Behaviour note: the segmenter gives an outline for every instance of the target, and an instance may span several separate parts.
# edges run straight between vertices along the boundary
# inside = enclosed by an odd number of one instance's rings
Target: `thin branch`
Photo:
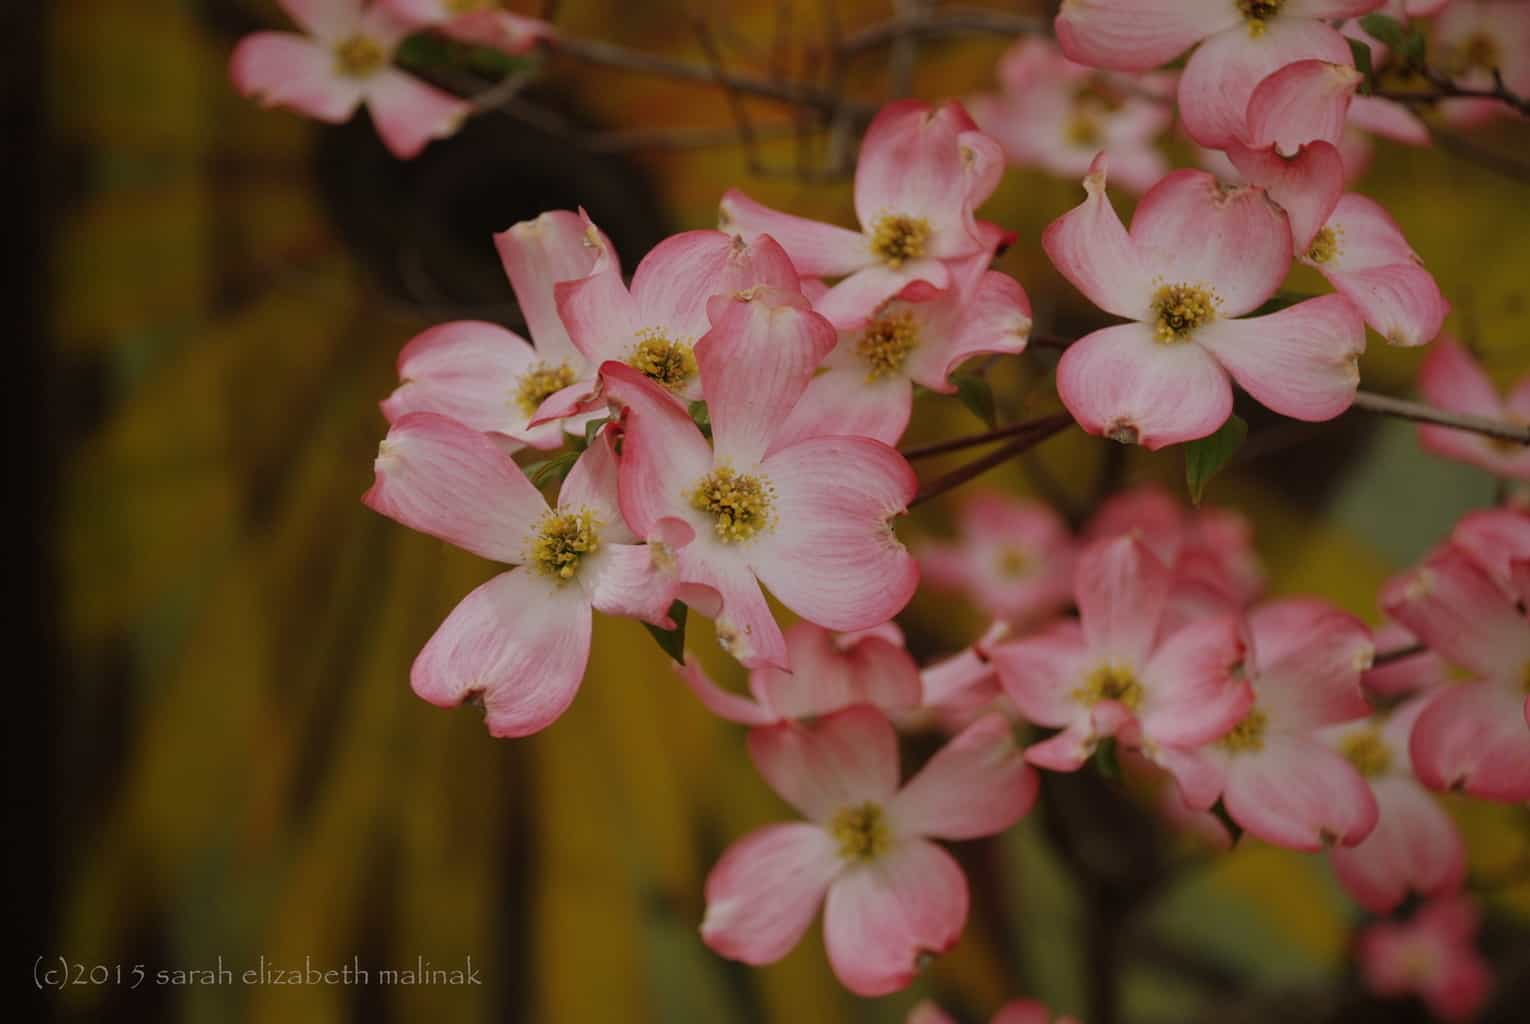
[[[906,459],[912,461],[937,456],[1023,435],[1049,424],[1063,414],[1058,414],[1044,418],[1027,421],[988,431],[981,434],[965,436],[901,451]]]
[[[1476,165],[1517,183],[1530,183],[1530,165],[1482,146],[1467,138],[1453,133],[1431,128],[1430,135],[1433,143],[1448,154]]]
[[[1066,414],[1058,414],[1032,424],[1033,429],[1019,436],[1004,446],[949,473],[921,485],[917,494],[908,507],[912,509],[973,479],[1029,450],[1073,424],[1072,418]]]
[[[471,101],[475,113],[480,114],[492,112],[502,109],[536,78],[540,69],[533,65],[515,71],[507,75],[499,82],[472,96]]]
[[[1354,402],[1354,408],[1379,414],[1476,433],[1504,441],[1530,446],[1530,427],[1482,417],[1452,413],[1422,404],[1364,391],[1359,391]]]
[[[738,91],[729,85],[727,73],[723,65],[721,53],[705,19],[698,16],[691,19],[693,28],[706,56],[715,82],[723,89],[741,141],[750,171],[758,176],[764,168],[759,156],[757,138],[746,104]]]
[[[1458,99],[1474,99],[1500,102],[1526,117],[1530,117],[1530,97],[1520,96],[1507,87],[1501,71],[1495,68],[1492,72],[1494,83],[1491,88],[1470,87],[1462,86],[1451,77],[1435,68],[1422,67],[1415,70],[1433,87],[1431,91],[1399,90],[1375,90],[1370,95],[1409,105],[1433,105],[1443,100]]]

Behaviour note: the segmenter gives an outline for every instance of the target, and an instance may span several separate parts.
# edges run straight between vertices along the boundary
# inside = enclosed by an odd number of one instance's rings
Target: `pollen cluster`
[[[544,363],[537,363],[519,381],[515,395],[516,404],[527,417],[533,416],[546,399],[558,391],[573,384],[577,378],[574,370],[566,364],[551,365]]]
[[[1099,121],[1090,109],[1081,105],[1075,109],[1064,126],[1064,139],[1069,145],[1080,148],[1096,149],[1103,143],[1103,131]]]
[[[1087,707],[1106,700],[1115,701],[1134,711],[1140,706],[1143,695],[1142,687],[1131,668],[1117,663],[1107,663],[1096,668],[1087,676],[1083,685],[1072,692],[1074,699]]]
[[[1335,230],[1330,227],[1323,227],[1314,238],[1306,254],[1308,260],[1317,264],[1326,264],[1334,259],[1339,253],[1339,239]]]
[[[1199,285],[1175,284],[1161,287],[1154,296],[1153,309],[1156,313],[1155,338],[1160,343],[1171,344],[1187,340],[1193,331],[1215,319],[1217,302],[1212,292]]]
[[[918,328],[912,311],[886,313],[872,321],[855,344],[855,353],[869,365],[868,380],[875,380],[896,374],[900,370],[919,341]]]
[[[1389,769],[1392,759],[1391,752],[1375,728],[1365,728],[1353,732],[1344,739],[1341,748],[1341,753],[1362,775],[1368,777],[1380,775]]]
[[[857,806],[848,806],[838,811],[830,821],[829,830],[838,845],[838,852],[843,859],[855,863],[866,863],[874,860],[888,849],[891,839],[890,832],[883,810],[875,803],[868,802]]]
[[[716,537],[726,543],[742,542],[749,539],[773,523],[772,505],[774,496],[769,484],[760,477],[739,474],[727,467],[720,467],[703,479],[691,495],[691,506],[712,516]]]
[[[1239,0],[1239,8],[1243,13],[1251,35],[1258,36],[1264,32],[1267,21],[1278,14],[1285,0]]]
[[[1264,745],[1264,738],[1268,725],[1268,715],[1256,707],[1251,709],[1239,723],[1226,735],[1218,741],[1223,748],[1236,753],[1250,753],[1262,750]]]
[[[679,391],[698,373],[697,363],[690,345],[680,341],[671,340],[661,332],[651,330],[641,333],[639,342],[628,359],[629,365],[668,390]]]
[[[375,71],[387,62],[388,57],[383,47],[375,41],[364,35],[355,35],[338,44],[334,50],[337,70],[341,75],[352,77],[364,77]]]
[[[872,231],[871,248],[876,257],[893,269],[901,267],[904,262],[922,257],[932,229],[927,221],[898,214],[884,214],[877,221]]]
[[[577,573],[584,558],[596,551],[599,547],[598,528],[599,524],[589,509],[573,512],[553,512],[543,519],[531,547],[530,562],[538,571],[561,580],[571,580]]]
[[[1027,552],[1020,548],[1012,546],[1006,546],[1000,553],[997,563],[998,572],[1001,577],[1008,580],[1018,579],[1024,576],[1031,570],[1031,560]]]

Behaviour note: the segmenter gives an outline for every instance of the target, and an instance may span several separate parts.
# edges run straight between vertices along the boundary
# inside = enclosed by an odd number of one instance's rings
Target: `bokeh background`
[[[9,881],[39,955],[157,970],[274,966],[475,966],[481,986],[79,986],[41,997],[37,1019],[136,1021],[897,1021],[924,995],[978,1020],[1022,992],[1083,1010],[1097,970],[1102,919],[1122,960],[1130,1021],[1325,1019],[1331,1004],[1300,1001],[1321,987],[1354,988],[1345,962],[1356,910],[1341,897],[1323,862],[1249,844],[1210,862],[1160,842],[1151,865],[1134,861],[1117,797],[1073,790],[1083,844],[1127,854],[1121,892],[1083,891],[1037,815],[999,839],[962,846],[976,894],[968,936],[903,995],[868,1002],[848,996],[830,976],[816,933],[779,965],[753,971],[716,959],[698,940],[704,873],[729,840],[785,811],[748,765],[738,729],[707,716],[636,623],[601,619],[585,689],[569,713],[545,734],[515,742],[490,740],[474,711],[440,712],[410,695],[408,664],[443,616],[494,567],[384,521],[362,507],[398,348],[429,323],[466,316],[517,322],[489,234],[546,209],[586,206],[632,265],[666,231],[714,224],[717,197],[735,183],[773,205],[849,222],[847,186],[752,178],[738,148],[588,147],[589,134],[730,126],[728,105],[712,90],[553,60],[527,96],[543,117],[486,116],[407,166],[388,159],[365,120],[329,129],[243,102],[226,83],[226,59],[239,34],[280,18],[258,0],[65,0],[17,13],[7,101],[45,143],[7,142],[24,184],[14,238],[23,253],[20,407],[35,415],[20,462],[40,472],[24,506],[39,514],[13,578],[38,582],[20,640],[41,665],[16,679],[11,807],[25,815]],[[1308,434],[1216,481],[1210,498],[1251,518],[1275,593],[1315,591],[1374,621],[1375,586],[1442,536],[1461,511],[1494,500],[1490,479],[1418,454],[1409,427],[1354,416]],[[1384,145],[1364,187],[1392,210],[1457,307],[1452,322],[1504,381],[1530,367],[1530,187],[1465,160]],[[1044,262],[1039,230],[1078,200],[1077,184],[1013,171],[985,213],[1020,236],[1001,264],[1031,292],[1039,323],[1063,334],[1092,326],[1091,313]],[[1103,481],[1178,480],[1178,456],[1125,451],[1070,433],[987,481],[1085,510]],[[678,0],[565,0],[559,22],[568,33],[699,60],[700,53]],[[779,37],[777,0],[738,0],[706,9],[729,60],[758,69],[781,41],[792,61],[824,32],[824,4],[799,0]],[[1003,41],[970,37],[922,45],[914,91],[933,98],[987,88]],[[1525,810],[1452,805],[1468,832],[1479,877],[1508,879],[1530,853]],[[1530,885],[1493,884],[1487,941],[1505,970],[1506,1008],[1524,1004]],[[902,620],[920,655],[956,649],[981,628],[975,614],[938,595],[921,595]],[[1009,361],[996,372],[1002,417],[1053,409],[1045,357]],[[1406,394],[1419,354],[1386,351],[1375,337],[1363,369],[1367,387]],[[915,441],[982,429],[958,403],[927,401],[910,436]],[[1498,126],[1472,142],[1523,159],[1530,132]],[[914,516],[905,538],[945,530],[953,504],[946,499]],[[850,88],[869,98],[886,89],[885,63],[858,64]],[[887,17],[887,2],[834,3],[846,27]],[[717,674],[739,681],[697,622],[690,639]],[[772,161],[791,166],[793,143],[766,146]],[[1286,998],[1286,1016],[1257,1016]]]

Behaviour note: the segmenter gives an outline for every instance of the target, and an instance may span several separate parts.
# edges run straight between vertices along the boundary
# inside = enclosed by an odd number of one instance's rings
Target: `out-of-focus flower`
[[[1128,189],[1141,194],[1168,172],[1168,161],[1156,143],[1173,121],[1172,105],[1141,93],[1142,83],[1109,76],[1068,60],[1051,40],[1032,37],[1017,42],[998,62],[999,93],[970,97],[968,107],[979,127],[998,142],[1011,166],[1039,168],[1056,176],[1075,179],[1085,174],[1099,151],[1108,153],[1115,178]]]
[[[618,510],[616,457],[606,432],[578,459],[564,482],[556,506],[551,508],[512,460],[487,435],[433,413],[412,413],[394,422],[375,460],[376,481],[363,500],[374,510],[412,528],[513,568],[477,588],[456,607],[417,657],[410,676],[413,689],[422,698],[443,708],[481,700],[490,732],[497,736],[524,736],[547,727],[561,715],[575,697],[588,660],[593,608],[673,628],[667,613],[676,593],[675,576],[665,568],[670,558],[637,541]]]
[[[806,817],[807,822],[766,826],[730,846],[708,876],[702,938],[718,954],[754,965],[776,962],[796,945],[823,904],[825,945],[834,974],[853,992],[869,997],[906,987],[928,957],[948,950],[960,938],[970,902],[965,877],[954,859],[930,839],[963,840],[998,833],[1016,822],[1033,804],[1038,781],[1015,746],[1009,723],[996,714],[979,721],[945,745],[900,789],[897,733],[880,711],[862,705],[830,715],[811,727],[789,722],[751,730],[748,743],[751,759],[773,789]]]
[[[1112,736],[1156,761],[1164,748],[1192,749],[1218,739],[1243,718],[1254,699],[1248,684],[1234,676],[1245,654],[1237,616],[1227,615],[1200,620],[1170,633],[1162,625],[1174,574],[1134,536],[1096,541],[1079,556],[1074,585],[1080,621],[1065,621],[1036,634],[994,645],[987,651],[1009,696],[1027,720],[1063,731],[1026,750],[1027,761],[1053,770],[1072,771],[1083,765],[1100,741]]]
[[[1018,711],[1005,693],[988,655],[989,648],[1011,636],[1014,630],[1007,622],[996,622],[988,629],[981,638],[966,648],[928,664],[921,671],[923,706],[918,713],[895,717],[900,727],[915,728],[930,725],[948,733],[956,733],[987,714],[996,711],[1012,721],[1018,719]]]
[[[1369,666],[1373,653],[1370,630],[1358,620],[1314,599],[1287,599],[1263,605],[1248,613],[1248,652],[1243,671],[1254,692],[1253,704],[1232,729],[1214,743],[1187,751],[1165,748],[1156,758],[1175,775],[1188,804],[1196,810],[1209,810],[1220,796],[1230,816],[1250,833],[1272,844],[1313,852],[1329,844],[1356,845],[1376,826],[1377,805],[1368,785],[1353,765],[1318,740],[1317,729],[1366,717],[1370,709],[1360,690],[1360,674]]]
[[[1530,423],[1530,374],[1521,379],[1505,398],[1470,353],[1448,334],[1434,344],[1421,367],[1418,380],[1420,391],[1428,402],[1450,412],[1520,423]],[[1436,455],[1469,463],[1503,478],[1530,482],[1530,447],[1485,437],[1479,434],[1442,427],[1423,425],[1418,430],[1420,445]]]
[[[1292,242],[1288,216],[1257,187],[1226,188],[1204,171],[1177,170],[1151,189],[1138,207],[1128,234],[1106,196],[1106,165],[1102,156],[1084,182],[1087,200],[1048,227],[1042,243],[1056,267],[1099,308],[1135,322],[1096,331],[1067,348],[1057,370],[1058,391],[1067,409],[1088,432],[1154,449],[1211,435],[1233,411],[1230,376],[1258,401],[1284,415],[1315,421],[1333,418],[1351,406],[1358,382],[1357,360],[1365,345],[1364,325],[1354,305],[1340,295],[1315,298],[1263,317],[1241,320],[1273,295],[1291,266]]]
[[[992,618],[1022,626],[1057,613],[1071,601],[1074,545],[1068,526],[1053,508],[1043,503],[985,491],[965,501],[958,512],[956,543],[927,543],[916,551],[927,583],[935,587],[964,592],[978,608]]]
[[[1493,984],[1491,969],[1474,945],[1480,917],[1474,905],[1463,895],[1434,900],[1407,922],[1377,922],[1360,935],[1357,952],[1360,968],[1371,991],[1386,997],[1418,996],[1443,1022],[1463,1022],[1472,1019],[1485,1003]]]
[[[750,239],[767,233],[783,246],[802,277],[840,279],[819,301],[816,308],[840,329],[852,330],[863,326],[884,303],[916,280],[940,290],[952,287],[952,263],[992,252],[1002,233],[984,228],[974,218],[974,211],[994,192],[1004,167],[1000,146],[978,130],[961,106],[950,102],[936,109],[920,101],[893,102],[882,109],[865,134],[855,176],[854,203],[861,230],[854,231],[772,210],[734,189],[724,194],[720,215],[723,229]]]
[[[500,0],[378,0],[414,29],[432,28],[449,37],[466,43],[494,48],[511,55],[524,54],[541,40],[555,36],[555,30],[548,23],[532,18],[517,15],[504,8]]]
[[[1198,43],[1179,80],[1179,105],[1185,127],[1199,144],[1219,149],[1238,138],[1254,87],[1271,73],[1296,61],[1314,59],[1350,65],[1354,61],[1346,41],[1327,21],[1376,11],[1386,0],[1307,0],[1233,3],[1226,0],[1067,0],[1056,19],[1056,30],[1062,50],[1072,59],[1089,66],[1124,71],[1144,71],[1169,62]]]
[[[1080,1024],[1078,1019],[1070,1016],[1054,1017],[1045,1005],[1035,1000],[1021,999],[1005,1004],[992,1018],[991,1024]],[[953,1018],[929,1000],[922,1000],[909,1013],[906,1024],[956,1024]]]
[[[1501,75],[1507,89],[1522,96],[1530,93],[1530,6],[1516,0],[1453,0],[1435,20],[1431,53],[1441,69],[1454,76],[1458,84],[1468,88],[1493,89],[1495,72]],[[1508,105],[1489,99],[1451,99],[1441,104],[1441,115],[1448,123],[1470,127],[1514,112]]]
[[[335,125],[349,120],[362,103],[368,107],[379,135],[392,154],[405,160],[418,155],[431,140],[452,136],[471,111],[470,104],[392,67],[393,51],[411,28],[382,4],[363,5],[363,0],[280,0],[281,5],[304,33],[259,32],[243,38],[234,51],[230,67],[232,82],[241,93],[269,106],[285,106],[317,120]]]

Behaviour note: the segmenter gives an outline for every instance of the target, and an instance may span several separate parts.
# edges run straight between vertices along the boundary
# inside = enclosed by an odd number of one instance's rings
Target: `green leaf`
[[[1392,16],[1374,13],[1364,16],[1360,19],[1361,26],[1368,34],[1390,47],[1396,47],[1403,43],[1406,32],[1404,26]]]
[[[1107,737],[1097,744],[1093,757],[1095,765],[1103,777],[1113,782],[1119,782],[1122,778],[1122,774],[1115,737]]]
[[[609,417],[604,417],[597,419],[593,419],[586,423],[583,441],[584,447],[587,448],[594,444],[596,437],[609,421]]]
[[[676,623],[675,628],[667,630],[649,623],[644,623],[645,627],[662,649],[678,664],[684,664],[684,642],[688,608],[683,602],[677,600],[671,606],[668,613],[670,618]]]
[[[563,451],[546,460],[532,463],[524,467],[524,471],[534,486],[540,489],[551,483],[561,481],[578,459],[580,451]]]
[[[950,379],[957,389],[958,396],[965,407],[992,429],[997,427],[996,405],[992,390],[986,378],[978,374],[968,373],[959,373],[953,375]]]
[[[700,400],[690,402],[688,408],[689,414],[698,427],[706,437],[711,438],[711,424],[709,410],[705,402]]]
[[[1223,469],[1246,440],[1248,429],[1247,423],[1234,414],[1218,431],[1208,437],[1183,445],[1187,483],[1192,502],[1199,506],[1209,481]]]
[[[1374,74],[1371,49],[1369,45],[1362,41],[1351,38],[1345,38],[1351,50],[1356,68],[1364,77],[1365,81],[1362,86],[1363,91],[1368,91]]]
[[[1427,41],[1425,35],[1417,29],[1412,29],[1398,48],[1399,55],[1408,66],[1423,66],[1426,62]]]

